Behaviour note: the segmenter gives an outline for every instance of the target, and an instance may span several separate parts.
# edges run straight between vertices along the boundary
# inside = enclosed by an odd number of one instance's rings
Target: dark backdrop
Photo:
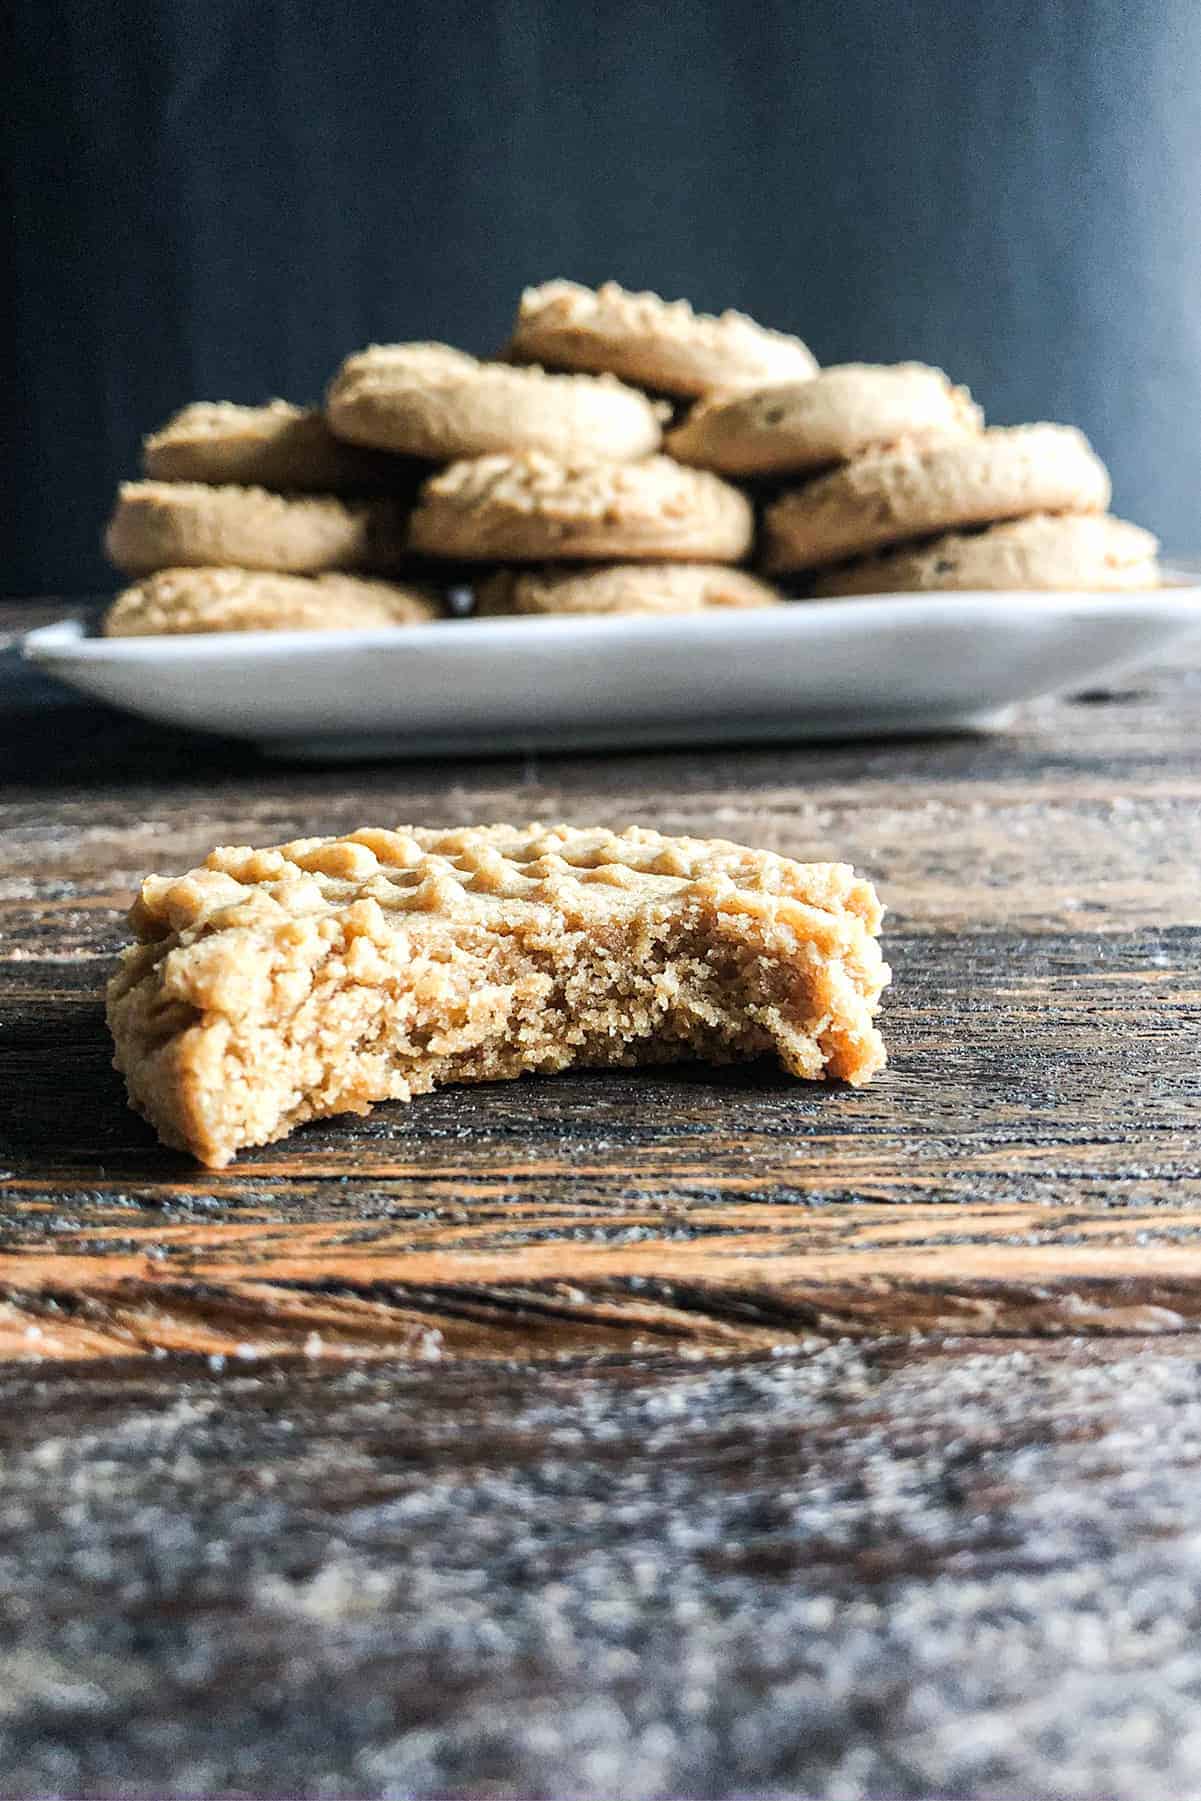
[[[807,337],[822,360],[924,358],[966,380],[998,423],[1048,416],[1081,423],[1114,468],[1117,508],[1156,528],[1177,551],[1201,545],[1201,0],[812,0],[232,0],[9,0],[4,168],[12,192],[0,265],[7,307],[2,592],[80,591],[108,581],[96,544],[116,479],[135,470],[138,436],[188,398],[316,397],[339,357],[365,341],[435,335],[484,352],[499,345],[522,283],[562,273],[592,283],[609,275],[714,309],[731,303]]]

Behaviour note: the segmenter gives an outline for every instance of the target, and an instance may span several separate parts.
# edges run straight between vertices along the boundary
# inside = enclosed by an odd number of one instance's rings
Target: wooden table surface
[[[0,663],[0,1778],[4,1793],[616,1796],[1172,1798],[1201,1793],[1201,1516],[1201,651],[1100,694],[1032,705],[996,738],[297,770],[122,719]],[[122,1102],[99,1002],[140,874],[185,869],[216,842],[265,842],[374,824],[537,819],[724,835],[802,858],[846,857],[874,876],[888,904],[890,1071],[860,1093],[794,1084],[770,1066],[590,1074],[455,1091],[308,1128],[216,1175],[162,1149]]]

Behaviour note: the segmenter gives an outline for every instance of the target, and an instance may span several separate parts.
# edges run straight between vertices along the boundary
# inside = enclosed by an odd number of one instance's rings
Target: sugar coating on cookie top
[[[627,463],[586,457],[562,460],[531,451],[519,456],[495,455],[457,461],[428,481],[421,496],[469,513],[486,506],[538,517],[620,521],[631,518],[679,518],[708,503],[715,506],[748,505],[737,491],[708,472],[688,469],[668,457],[654,456]]]
[[[657,382],[669,392],[700,394],[717,387],[740,388],[770,380],[803,379],[817,371],[817,361],[800,338],[761,325],[744,313],[728,310],[717,316],[698,312],[685,300],[667,301],[650,291],[632,292],[611,281],[594,290],[560,278],[523,291],[510,344],[510,354],[523,360],[545,354],[547,360],[590,369],[611,369],[654,386]]]
[[[895,365],[846,364],[829,366],[803,382],[776,383],[742,394],[713,394],[697,401],[682,424],[668,435],[666,449],[681,461],[734,476],[819,468],[901,440],[927,443],[979,434],[984,415],[965,388],[952,384],[942,370],[914,362]]]
[[[386,502],[365,498],[346,498],[330,495],[284,495],[257,485],[145,480],[119,483],[117,505],[109,529],[110,537],[140,530],[206,529],[226,523],[251,534],[261,531],[265,547],[270,544],[272,533],[341,530],[366,523],[375,516],[386,517]]]
[[[347,358],[335,376],[330,389],[331,396],[340,397],[344,391],[373,386],[398,394],[410,386],[418,396],[442,387],[460,391],[465,383],[474,388],[484,387],[532,399],[597,393],[630,397],[662,419],[669,410],[626,385],[611,373],[581,374],[550,372],[538,366],[485,361],[450,346],[428,343],[371,346]]]
[[[540,368],[483,362],[449,347],[424,344],[373,347],[348,359],[331,382],[325,402],[332,430],[350,440],[440,460],[456,457],[534,448],[566,456],[592,447],[597,455],[636,458],[658,449],[666,408],[611,375],[550,374]]]
[[[102,623],[103,634],[112,637],[213,633],[226,631],[342,629],[419,623],[436,619],[442,611],[434,590],[340,574],[294,575],[233,567],[198,567],[164,568],[122,592],[108,610]]]
[[[305,420],[321,418],[319,412],[276,398],[258,405],[248,405],[227,401],[197,401],[187,404],[168,419],[162,427],[146,436],[144,444],[148,449],[173,441],[225,435],[229,432],[260,431],[269,436],[274,430]]]
[[[737,345],[756,348],[766,343],[782,348],[817,367],[800,338],[763,326],[743,312],[729,308],[718,315],[696,311],[686,299],[668,301],[651,291],[629,291],[614,282],[605,282],[596,291],[562,278],[524,289],[519,305],[518,328],[551,323],[604,333],[611,331],[652,332],[693,344],[722,348]]]
[[[448,345],[430,340],[388,344],[372,344],[346,358],[334,378],[335,385],[344,378],[378,373],[382,376],[390,372],[395,376],[409,374],[429,380],[469,374],[481,367],[480,361],[469,353]]]
[[[182,515],[194,509],[207,510],[211,507],[222,507],[248,513],[255,509],[280,519],[325,516],[335,518],[364,515],[379,504],[375,499],[316,495],[289,496],[252,484],[212,484],[196,482],[144,479],[120,482],[118,490],[119,501],[149,509],[157,508]]]
[[[321,411],[276,399],[255,407],[226,401],[190,403],[143,440],[142,464],[147,478],[173,482],[252,485],[287,493],[382,494],[413,486],[411,466],[395,456],[341,441],[332,433]]]
[[[410,545],[425,554],[504,562],[648,560],[737,562],[749,550],[753,535],[753,511],[745,495],[710,473],[688,469],[668,458],[653,456],[630,462],[552,458],[532,451],[521,456],[493,456],[459,461],[426,483],[410,521]]]
[[[121,483],[116,506],[105,533],[105,549],[114,566],[134,576],[173,566],[232,566],[271,572],[312,573],[325,569],[391,570],[404,560],[405,509],[392,499],[352,500],[326,495],[284,495],[256,486],[150,481]]]

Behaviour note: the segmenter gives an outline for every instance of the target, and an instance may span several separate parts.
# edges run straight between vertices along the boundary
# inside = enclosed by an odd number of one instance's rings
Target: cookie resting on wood
[[[889,973],[876,942],[882,910],[872,887],[844,864],[804,864],[723,841],[536,825],[456,829],[363,829],[344,838],[310,838],[270,849],[220,848],[187,876],[147,878],[130,917],[138,938],[108,988],[108,1018],[131,1101],[168,1143],[220,1168],[242,1147],[273,1141],[305,1121],[408,1098],[442,1084],[514,1078],[525,1073],[694,1059],[722,1062],[772,1053],[797,1077],[865,1082],[886,1060],[874,1019]]]

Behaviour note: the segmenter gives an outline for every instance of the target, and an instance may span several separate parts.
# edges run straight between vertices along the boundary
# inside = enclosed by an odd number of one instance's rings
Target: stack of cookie
[[[716,320],[696,316],[686,305],[604,288],[597,294],[561,282],[525,295],[506,363],[485,363],[438,344],[374,347],[347,360],[331,384],[325,408],[331,429],[349,443],[443,463],[444,467],[424,485],[410,524],[409,545],[426,557],[472,566],[479,614],[653,612],[770,605],[781,597],[768,585],[737,566],[752,553],[755,514],[746,496],[718,476],[658,453],[673,399],[705,392],[719,376],[730,386],[776,377],[808,378],[817,368],[805,345],[732,314]]]
[[[806,582],[809,595],[835,596],[929,589],[1116,589],[1155,586],[1157,542],[1147,531],[1107,515],[1111,484],[1106,470],[1079,430],[1054,423],[987,429],[970,396],[935,369],[913,363],[887,367],[860,365],[831,366],[803,384],[773,385],[748,394],[703,399],[667,440],[668,451],[684,463],[746,480],[793,483],[766,506],[762,563],[768,573]]]
[[[332,435],[320,412],[275,401],[260,407],[199,403],[187,407],[143,443],[144,480],[122,484],[106,536],[106,552],[119,571],[137,578],[110,607],[103,629],[113,636],[265,629],[322,629],[415,624],[438,617],[442,604],[432,587],[390,579],[412,566],[406,547],[406,519],[420,472],[401,459],[357,449]]]
[[[715,317],[608,283],[596,291],[558,280],[524,293],[503,361],[486,362],[440,343],[373,346],[346,359],[330,384],[323,413],[278,401],[256,408],[204,403],[188,407],[144,443],[145,480],[123,485],[105,542],[116,567],[139,579],[109,610],[109,633],[414,624],[439,616],[442,588],[468,569],[478,615],[668,612],[774,605],[786,597],[760,575],[787,580],[791,594],[830,596],[929,588],[1101,589],[1155,585],[1157,543],[1146,531],[1108,516],[1109,475],[1079,431],[1053,424],[988,429],[969,393],[926,364],[818,366],[804,343],[734,312]]]

